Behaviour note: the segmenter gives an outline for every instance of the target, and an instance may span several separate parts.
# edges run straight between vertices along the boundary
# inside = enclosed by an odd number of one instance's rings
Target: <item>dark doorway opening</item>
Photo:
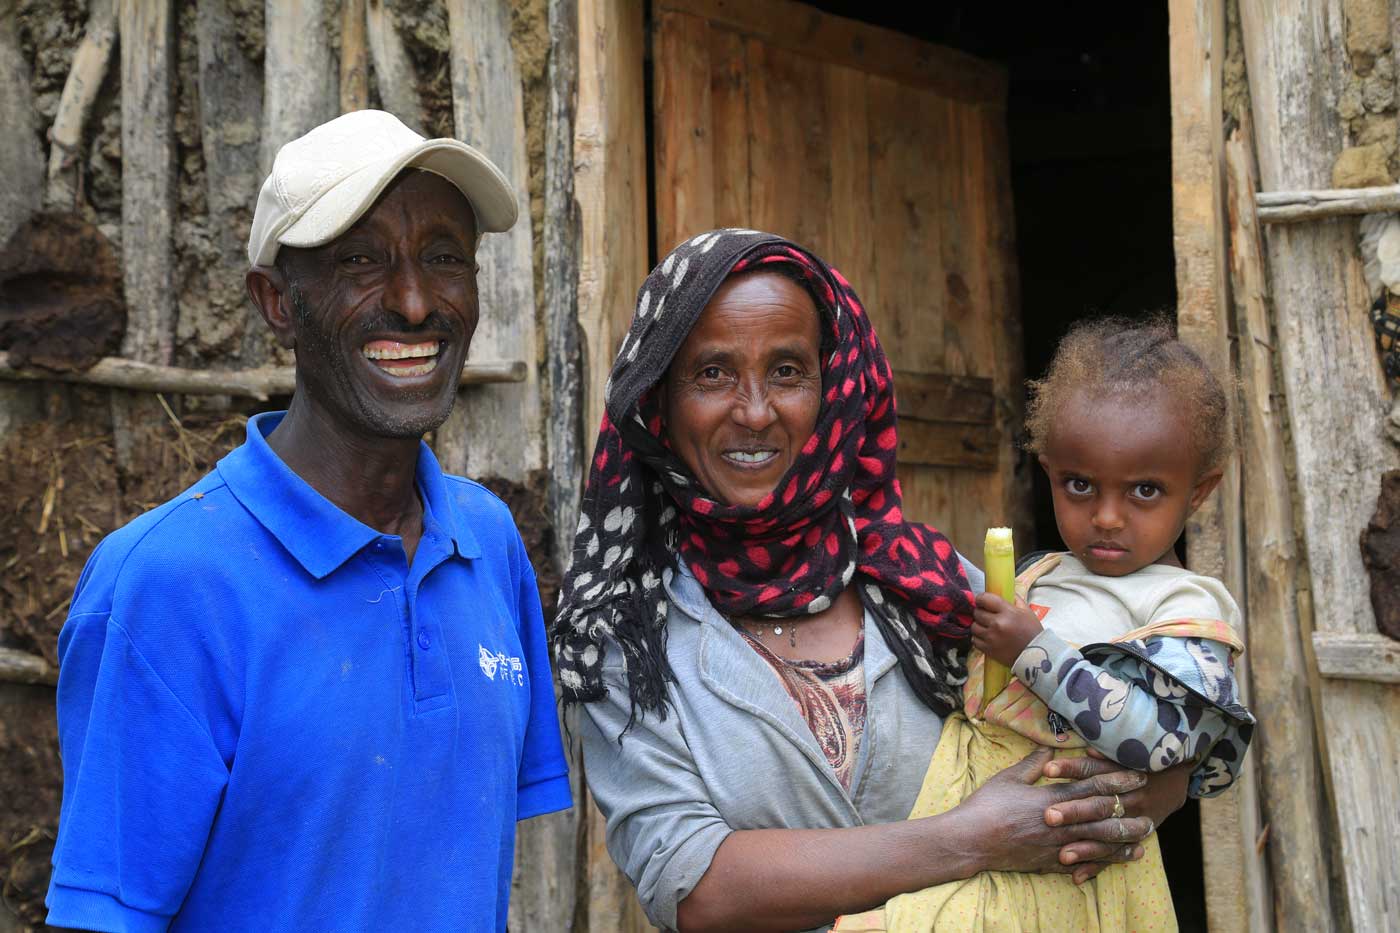
[[[1006,65],[1010,78],[1008,112],[1026,376],[1042,376],[1059,339],[1077,320],[1109,314],[1135,317],[1176,309],[1173,244],[1168,23],[1166,4],[1122,4],[1097,0],[1070,5],[1003,5],[963,2],[919,5],[873,4],[859,0],[806,0],[812,7],[967,52]],[[1199,806],[1190,800],[1158,834],[1182,931],[1206,930]],[[1037,466],[1033,469],[1036,548],[1062,548],[1053,515],[1048,484]]]

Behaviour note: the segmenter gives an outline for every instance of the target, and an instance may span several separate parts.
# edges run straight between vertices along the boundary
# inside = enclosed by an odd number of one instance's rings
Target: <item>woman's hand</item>
[[[1097,812],[1092,802],[1107,801],[1107,814],[1112,812],[1115,793],[1124,799],[1125,808],[1133,794],[1142,794],[1148,776],[1105,762],[1092,761],[1092,767],[1081,767],[1082,776],[1069,772],[1052,776],[1083,777],[1070,783],[1032,787],[1050,763],[1050,750],[1039,749],[1020,762],[995,775],[954,810],[965,823],[967,837],[980,843],[978,870],[1041,871],[1075,872],[1077,878],[1095,863],[1098,867],[1084,877],[1090,877],[1106,863],[1131,861],[1143,855],[1138,843],[1149,835],[1155,824],[1153,817],[1139,813],[1118,820],[1084,815]],[[1050,822],[1049,813],[1056,812],[1057,823]],[[1067,852],[1076,856],[1066,862]],[[1062,766],[1070,761],[1053,762]]]
[[[1046,825],[1085,832],[1083,837],[1062,847],[1060,854],[1061,864],[1073,867],[1073,880],[1078,884],[1094,876],[1111,862],[1122,861],[1122,851],[1130,840],[1125,838],[1120,842],[1105,842],[1104,837],[1131,837],[1139,820],[1147,820],[1150,828],[1141,836],[1131,840],[1132,845],[1152,832],[1184,803],[1194,763],[1187,763],[1158,773],[1146,775],[1144,786],[1128,792],[1116,791],[1124,812],[1123,819],[1114,819],[1115,800],[1112,795],[1085,796],[1052,805],[1044,813]],[[1045,776],[1082,781],[1089,778],[1123,772],[1122,768],[1091,749],[1091,757],[1054,760],[1045,766]]]

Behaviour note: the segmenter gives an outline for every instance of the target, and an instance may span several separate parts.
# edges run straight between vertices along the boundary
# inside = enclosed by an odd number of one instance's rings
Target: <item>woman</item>
[[[1102,762],[1031,756],[943,815],[906,822],[947,714],[958,702],[971,616],[973,575],[943,536],[929,526],[904,522],[894,468],[896,441],[891,371],[855,293],[838,273],[792,242],[752,231],[722,230],[695,237],[675,249],[648,277],[614,367],[554,641],[566,702],[582,704],[576,727],[584,742],[589,785],[607,821],[608,850],[635,885],[648,917],[664,928],[812,928],[902,893],[992,868],[1071,871],[1087,879],[1104,863],[1138,858],[1140,840],[1184,800],[1185,774],[1150,779]],[[1082,780],[1053,786],[1029,786],[1043,774]],[[1128,816],[1107,819],[1119,799]]]

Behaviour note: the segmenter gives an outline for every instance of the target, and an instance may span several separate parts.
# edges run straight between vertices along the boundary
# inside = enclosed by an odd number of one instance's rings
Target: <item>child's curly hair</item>
[[[1203,473],[1223,464],[1234,448],[1231,400],[1216,373],[1189,347],[1177,338],[1174,322],[1163,314],[1144,321],[1113,317],[1080,322],[1060,342],[1045,378],[1028,382],[1030,396],[1027,411],[1028,451],[1041,454],[1060,408],[1080,389],[1107,395],[1142,395],[1156,387],[1162,389],[1186,414]]]

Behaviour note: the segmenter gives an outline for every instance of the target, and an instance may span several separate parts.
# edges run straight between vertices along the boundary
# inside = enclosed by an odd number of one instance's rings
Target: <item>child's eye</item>
[[[1086,495],[1092,492],[1093,486],[1091,482],[1087,480],[1079,478],[1071,478],[1065,481],[1065,487],[1068,492],[1073,495]]]
[[[1152,484],[1146,483],[1139,483],[1134,488],[1134,495],[1140,499],[1150,501],[1160,496],[1161,492],[1160,488]]]

